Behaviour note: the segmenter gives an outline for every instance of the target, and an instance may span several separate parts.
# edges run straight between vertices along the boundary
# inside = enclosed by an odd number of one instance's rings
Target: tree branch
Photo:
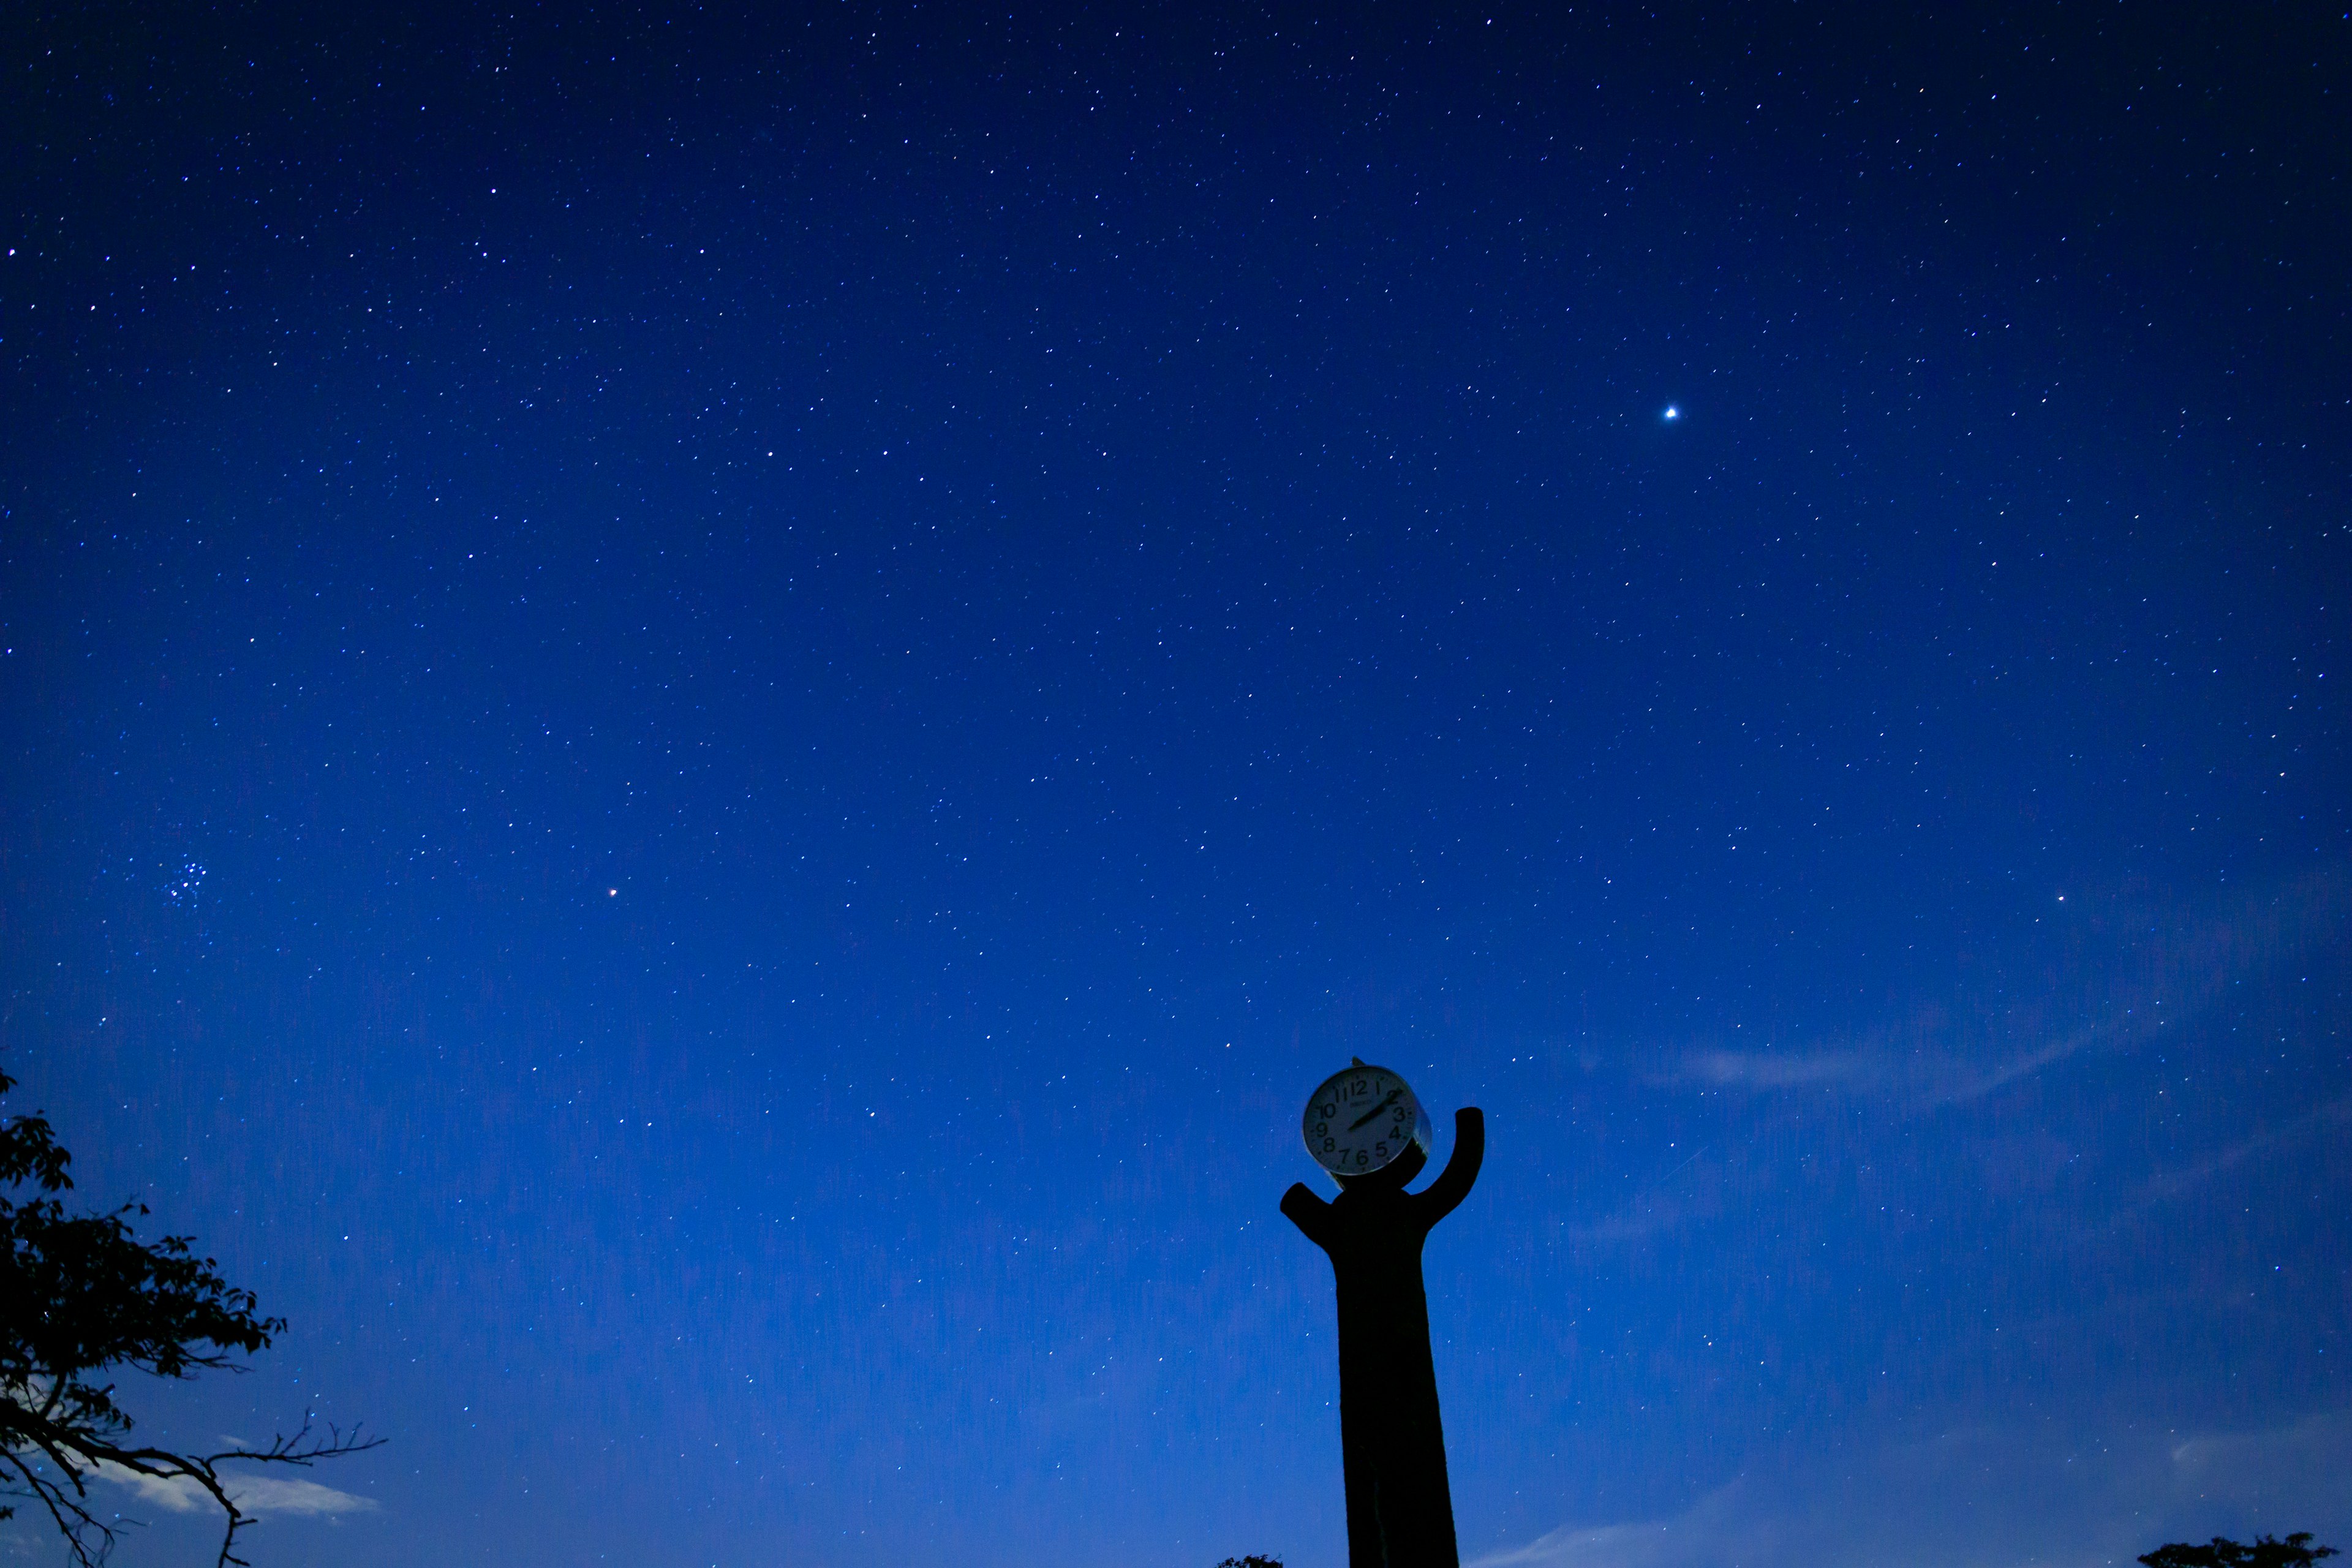
[[[237,1533],[256,1521],[240,1508],[231,1489],[237,1477],[221,1475],[218,1467],[226,1463],[280,1464],[308,1468],[320,1460],[368,1451],[386,1440],[329,1424],[326,1437],[314,1439],[315,1415],[308,1411],[294,1435],[278,1435],[265,1447],[241,1447],[205,1455],[183,1455],[159,1448],[125,1447],[47,1421],[35,1427],[20,1418],[0,1455],[13,1472],[8,1495],[33,1496],[44,1505],[66,1540],[76,1568],[100,1568],[117,1542],[116,1529],[89,1511],[81,1500],[88,1498],[86,1477],[111,1468],[164,1482],[186,1481],[203,1489],[225,1515],[225,1528],[215,1568],[250,1568],[234,1551]],[[45,1476],[26,1459],[23,1445],[39,1449],[65,1480]]]

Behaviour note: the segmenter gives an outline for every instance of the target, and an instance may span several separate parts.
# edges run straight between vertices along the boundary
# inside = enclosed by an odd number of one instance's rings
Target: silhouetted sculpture
[[[1350,1568],[1459,1568],[1422,1268],[1423,1245],[1430,1230],[1465,1198],[1484,1160],[1483,1112],[1470,1107],[1455,1112],[1455,1147],[1443,1173],[1422,1194],[1403,1191],[1427,1161],[1417,1144],[1386,1168],[1343,1180],[1343,1192],[1328,1204],[1303,1184],[1293,1184],[1282,1199],[1281,1211],[1330,1258],[1337,1286],[1340,1373],[1340,1410]]]

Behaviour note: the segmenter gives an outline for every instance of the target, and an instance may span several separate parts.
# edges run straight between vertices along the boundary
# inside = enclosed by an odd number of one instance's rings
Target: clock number
[[[1320,1110],[1319,1114],[1327,1119],[1336,1116],[1338,1108],[1336,1102],[1324,1105]]]
[[[1388,1143],[1383,1140],[1374,1145],[1374,1153],[1385,1161],[1388,1155]]]
[[[1318,1121],[1314,1127],[1311,1136],[1319,1138],[1327,1136],[1328,1130],[1327,1122]]]
[[[1330,1152],[1337,1149],[1337,1139],[1329,1137],[1326,1137],[1323,1142],[1323,1149],[1325,1152]]]
[[[1353,1081],[1349,1090],[1350,1095],[1359,1097],[1370,1092],[1368,1081],[1362,1079],[1359,1079]]]
[[[1365,1151],[1360,1148],[1355,1152],[1354,1163],[1360,1169],[1364,1168],[1369,1163],[1369,1156]]]

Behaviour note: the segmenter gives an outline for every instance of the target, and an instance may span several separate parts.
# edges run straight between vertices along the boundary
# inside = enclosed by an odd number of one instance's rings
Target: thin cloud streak
[[[2323,872],[2271,895],[2242,900],[2225,913],[2179,917],[2139,943],[2137,972],[2102,998],[2092,1020],[2049,1031],[2042,1042],[2022,1051],[1997,1052],[2000,1038],[2045,1034],[2042,1021],[2060,1009],[2056,997],[2042,998],[2026,1010],[1958,1021],[1942,1005],[1927,1006],[1904,1025],[1877,1031],[1858,1045],[1789,1051],[1711,1049],[1691,1053],[1651,1080],[1663,1086],[1767,1091],[1808,1088],[1889,1094],[1916,1112],[1976,1102],[2013,1083],[2084,1054],[2120,1048],[2197,1017],[2251,976],[2295,962],[2341,926],[2352,906],[2343,877]]]
[[[1969,1427],[1854,1457],[1804,1455],[1745,1473],[1664,1520],[1561,1527],[1530,1542],[1469,1559],[1465,1568],[1871,1568],[1893,1561],[1925,1568],[2005,1568],[2021,1562],[2108,1568],[2167,1541],[2246,1531],[2287,1518],[2332,1540],[2352,1526],[2352,1510],[2338,1479],[2352,1461],[2352,1411],[2320,1412],[2263,1430],[2179,1436],[2150,1426],[2087,1438],[2046,1426]]]
[[[2183,1194],[2230,1171],[2251,1157],[2298,1141],[2322,1126],[2352,1121],[2352,1096],[2328,1101],[2280,1126],[2235,1143],[2187,1168],[2158,1177],[2147,1185],[2143,1205]]]
[[[1883,1076],[1883,1063],[1860,1050],[1803,1053],[1742,1052],[1714,1050],[1694,1054],[1663,1081],[1674,1083],[1696,1082],[1716,1087],[1765,1089],[1819,1084],[1844,1083]]]
[[[229,1494],[243,1512],[256,1516],[332,1518],[346,1514],[377,1510],[376,1500],[299,1478],[224,1476]],[[173,1512],[209,1512],[218,1507],[207,1492],[187,1478],[156,1478],[109,1463],[97,1467],[97,1477],[132,1492],[139,1501]]]

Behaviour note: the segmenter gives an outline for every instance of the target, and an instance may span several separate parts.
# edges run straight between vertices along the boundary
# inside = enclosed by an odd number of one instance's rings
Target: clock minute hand
[[[1351,1132],[1367,1124],[1383,1112],[1399,1099],[1402,1089],[1393,1089],[1381,1101],[1363,1116],[1351,1123],[1348,1131]]]

